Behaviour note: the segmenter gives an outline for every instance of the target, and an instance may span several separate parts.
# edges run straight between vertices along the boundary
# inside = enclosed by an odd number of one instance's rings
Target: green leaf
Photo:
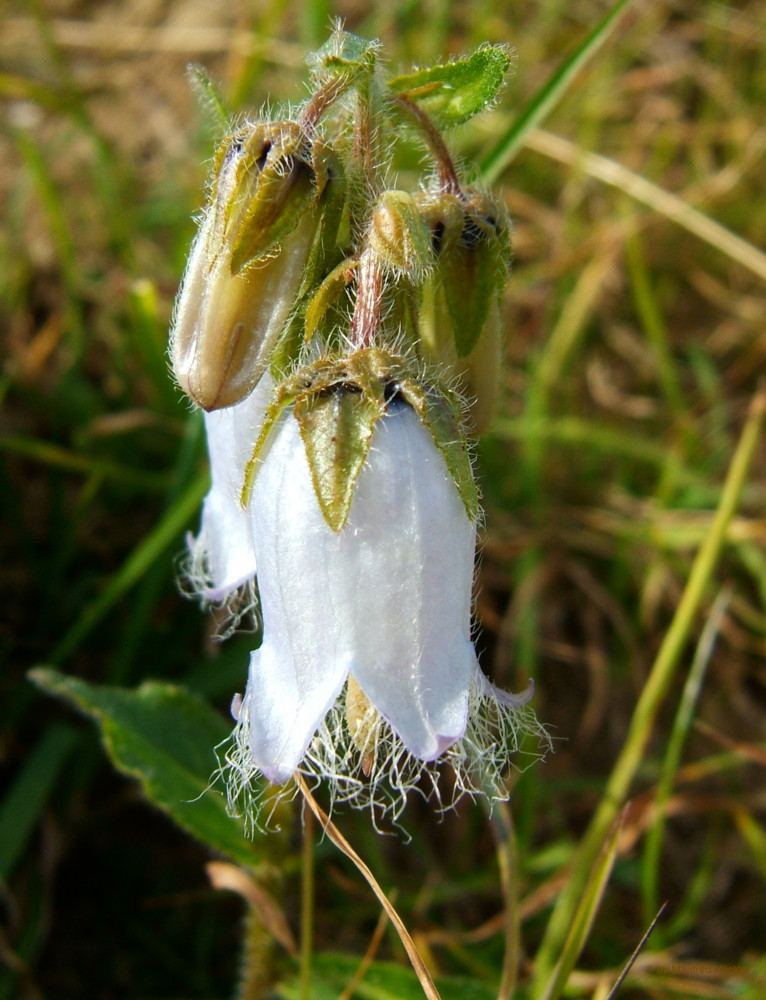
[[[394,77],[388,81],[388,86],[397,94],[419,104],[432,118],[438,127],[446,128],[462,124],[494,102],[512,64],[511,49],[503,45],[483,45],[469,57]]]
[[[46,668],[37,668],[29,673],[32,681],[42,689],[68,702],[94,718],[100,728],[106,751],[119,770],[138,780],[146,797],[167,814],[185,831],[215,851],[242,865],[253,867],[261,860],[256,848],[245,836],[240,824],[227,814],[224,797],[210,789],[211,778],[217,767],[214,748],[228,738],[232,727],[202,699],[185,689],[160,682],[147,681],[134,691],[115,687],[97,686]]]
[[[390,962],[374,961],[369,964],[360,982],[355,986],[353,996],[359,1000],[423,1000],[423,989],[416,976],[409,968]],[[361,959],[349,955],[329,953],[315,955],[312,960],[312,1000],[336,1000],[359,970]],[[457,978],[440,978],[438,984],[441,1000],[496,1000],[497,992],[492,986],[473,980]],[[300,993],[298,976],[287,979],[277,987],[277,994],[287,1000],[299,1000]]]
[[[355,388],[347,388],[340,385],[328,392],[310,395],[295,405],[295,416],[299,423],[316,495],[325,520],[334,531],[340,531],[346,522],[353,499],[355,485],[367,457],[375,423],[385,412],[383,400]]]

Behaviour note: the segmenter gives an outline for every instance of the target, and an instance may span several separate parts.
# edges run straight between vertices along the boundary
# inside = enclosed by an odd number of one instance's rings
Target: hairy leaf
[[[419,104],[433,119],[437,126],[446,128],[462,124],[493,103],[512,64],[512,49],[503,45],[483,45],[468,57],[394,77],[388,81],[388,85],[395,93]]]
[[[147,798],[172,818],[180,827],[213,850],[240,864],[252,867],[258,863],[259,855],[253,843],[246,838],[240,824],[227,814],[223,796],[210,790],[211,777],[218,768],[214,748],[226,740],[230,733],[230,725],[203,700],[188,690],[161,682],[147,681],[136,690],[94,685],[47,668],[38,668],[30,672],[31,679],[42,689],[63,699],[94,718],[100,729],[106,751],[119,770],[138,780]]]

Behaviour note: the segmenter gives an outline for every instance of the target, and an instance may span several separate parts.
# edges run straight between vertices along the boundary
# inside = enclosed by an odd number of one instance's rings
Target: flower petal
[[[350,653],[333,598],[332,565],[323,552],[328,541],[332,545],[338,540],[322,517],[315,495],[297,422],[289,415],[281,421],[269,442],[262,466],[256,475],[250,504],[264,632],[263,646],[253,653],[245,699],[253,761],[271,781],[283,782],[298,764],[318,726],[340,692],[348,672]]]
[[[234,406],[204,414],[211,473],[211,488],[204,502],[199,535],[190,542],[194,577],[204,581],[200,595],[210,602],[221,602],[255,575],[256,563],[249,516],[240,503],[243,472],[261,428],[273,385],[271,378],[266,374],[251,394]]]
[[[356,582],[346,576],[345,605],[354,608],[347,627],[354,633],[352,673],[371,702],[391,724],[411,753],[422,760],[433,760],[465,733],[470,682],[479,667],[470,638],[470,612],[476,535],[442,455],[411,407],[396,403],[377,425],[367,465],[361,473],[344,535],[353,542],[360,576]]]
[[[348,671],[348,662],[336,660],[333,671],[313,670],[296,669],[296,663],[290,660],[290,651],[278,642],[265,644],[252,653],[247,687],[239,715],[241,723],[249,727],[249,747],[253,761],[268,780],[276,784],[284,783],[297,768],[316,730],[338,696]]]

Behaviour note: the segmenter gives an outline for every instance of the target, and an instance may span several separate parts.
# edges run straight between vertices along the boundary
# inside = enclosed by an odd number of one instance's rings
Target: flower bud
[[[470,414],[474,433],[479,434],[491,421],[498,397],[502,355],[500,303],[510,261],[510,243],[511,223],[504,205],[487,194],[472,191],[466,200],[455,195],[426,195],[421,201],[421,211],[430,230],[437,263],[433,275],[425,290],[421,321],[421,340],[429,361],[447,366],[457,378],[470,401]]]
[[[398,277],[404,277],[415,283],[422,280],[433,262],[430,235],[413,196],[404,191],[388,190],[381,197],[373,212],[368,238],[368,246],[384,270]]]
[[[173,369],[180,387],[203,409],[210,410],[233,405],[250,393],[265,369],[298,294],[330,189],[340,182],[340,170],[329,153],[316,141],[310,142],[295,122],[261,122],[246,126],[219,150],[211,196],[192,249],[177,301],[170,346]]]

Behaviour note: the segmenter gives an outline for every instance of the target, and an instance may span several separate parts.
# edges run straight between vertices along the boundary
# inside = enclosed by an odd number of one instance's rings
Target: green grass
[[[444,995],[605,998],[662,900],[670,907],[618,994],[624,998],[761,997],[766,973],[766,835],[763,810],[766,593],[763,414],[753,409],[764,360],[766,210],[763,206],[764,5],[684,0],[667,4],[607,3],[434,3],[258,5],[230,15],[191,5],[190,32],[169,13],[144,25],[118,3],[106,21],[85,5],[18,4],[0,20],[0,202],[0,316],[4,349],[0,481],[4,550],[0,749],[0,859],[5,919],[0,935],[0,998],[204,998],[233,996],[240,973],[242,899],[210,886],[204,868],[211,854],[144,802],[135,784],[111,769],[93,726],[27,682],[28,669],[46,663],[91,685],[136,687],[149,678],[208,697],[222,718],[245,677],[249,638],[212,642],[215,626],[177,592],[174,567],[206,486],[201,426],[170,381],[163,351],[174,296],[201,200],[211,138],[187,85],[186,62],[200,61],[238,109],[285,102],[302,92],[302,54],[320,41],[328,17],[343,14],[348,29],[381,40],[392,71],[465,51],[485,40],[515,45],[518,66],[498,105],[453,138],[505,195],[515,223],[515,262],[504,305],[508,332],[503,409],[477,450],[487,515],[478,604],[483,664],[501,685],[518,690],[534,674],[536,711],[556,740],[556,753],[518,778],[509,809],[490,820],[469,802],[441,820],[416,800],[405,818],[413,842],[375,835],[366,815],[338,814],[335,821],[390,895]],[[298,896],[308,879],[297,811],[286,811],[281,835],[262,836],[255,849],[267,859],[248,876],[268,891],[294,930],[313,926],[311,996],[340,996],[374,936],[379,910],[366,885],[326,838],[314,845],[314,921]],[[239,997],[305,994],[306,971],[273,942],[274,923],[250,915]],[[358,996],[421,996],[396,936],[384,930]]]

